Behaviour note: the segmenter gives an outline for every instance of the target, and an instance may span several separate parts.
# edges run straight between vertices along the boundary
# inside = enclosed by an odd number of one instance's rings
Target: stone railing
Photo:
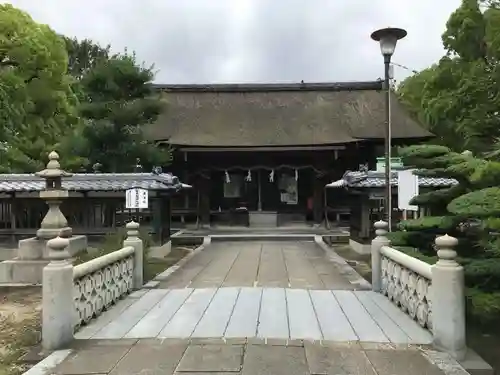
[[[143,284],[143,243],[139,236],[139,224],[131,222],[126,225],[127,229],[127,237],[123,244],[123,248],[81,264],[74,267],[67,249],[68,239],[58,237],[48,241],[47,245],[51,262],[44,268],[42,287],[43,292],[42,331],[42,342],[45,349],[50,350],[58,349],[72,341],[75,330],[92,319],[100,315],[100,313],[133,290],[141,288]]]
[[[385,295],[413,319],[417,321],[421,326],[432,331],[432,307],[430,295],[432,282],[432,276],[431,265],[414,258],[387,246],[383,246],[380,250],[381,256],[381,292]]]
[[[433,335],[433,342],[435,346],[452,354],[458,359],[464,358],[466,352],[465,333],[465,298],[464,275],[463,267],[456,262],[456,252],[452,249],[459,243],[456,239],[447,235],[436,238],[435,244],[437,249],[438,261],[433,265],[428,264],[390,247],[390,242],[387,237],[388,223],[380,221],[375,224],[376,236],[372,242],[371,250],[372,268],[372,290],[383,294],[414,320],[423,327],[430,330]]]
[[[82,325],[87,323],[93,318],[97,316],[105,309],[114,303],[124,295],[129,293],[133,288],[134,248],[129,246],[74,267],[73,272],[74,282],[74,298],[76,310],[75,329]]]

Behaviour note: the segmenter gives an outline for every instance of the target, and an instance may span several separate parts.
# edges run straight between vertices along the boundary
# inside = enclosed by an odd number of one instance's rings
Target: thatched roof
[[[381,82],[375,82],[303,84],[181,85],[157,85],[157,89],[162,90],[162,97],[165,103],[165,110],[156,123],[147,127],[146,132],[149,139],[157,141],[167,141],[171,144],[183,146],[210,146],[229,147],[332,145],[352,142],[364,139],[384,139],[384,92],[380,91]],[[411,118],[393,95],[392,108],[392,137],[396,139],[415,138],[426,138],[432,135]]]

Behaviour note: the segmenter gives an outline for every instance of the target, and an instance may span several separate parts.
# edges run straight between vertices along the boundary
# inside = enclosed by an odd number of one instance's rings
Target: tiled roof
[[[372,188],[385,187],[385,176],[384,172],[370,171],[365,172],[363,171],[347,171],[342,178],[325,186],[335,188],[342,187],[365,188]],[[457,184],[456,180],[447,178],[427,177],[419,176],[419,187],[447,187]],[[391,186],[398,186],[398,181],[397,172],[392,172],[391,179]]]
[[[96,173],[80,174],[76,173],[69,177],[63,177],[62,182],[63,188],[72,191],[123,191],[132,188],[142,188],[150,190],[173,191],[178,191],[189,186],[180,182],[177,176],[167,173],[154,174],[150,173]],[[39,191],[44,189],[45,185],[45,180],[33,174],[0,174],[0,192],[8,192]]]

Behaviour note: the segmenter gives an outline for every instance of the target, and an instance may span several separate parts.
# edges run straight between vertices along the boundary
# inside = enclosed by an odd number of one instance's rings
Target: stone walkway
[[[383,296],[372,291],[316,290],[273,288],[245,288],[230,287],[226,288],[181,289],[143,291],[143,295],[137,299],[138,293],[118,305],[76,333],[76,339],[168,338],[258,338],[325,340],[339,342],[348,342],[352,341],[403,344],[428,344],[432,342],[432,335],[413,321]]]
[[[380,294],[358,288],[349,276],[347,267],[312,242],[225,242],[212,244],[189,260],[182,268],[160,283],[158,289],[136,291],[76,333],[73,349],[55,353],[26,375],[56,374],[61,375],[191,374],[296,375],[317,375],[321,374],[354,375],[431,375],[446,374],[440,368],[451,369],[453,375],[468,374],[458,364],[443,354],[422,349],[432,340],[430,333],[422,328]]]
[[[266,344],[261,340],[232,340],[224,342],[220,340],[144,340],[95,340],[78,342],[74,349],[64,361],[47,374],[68,375],[107,374],[112,375],[134,375],[138,374],[159,375],[210,375],[318,375],[322,374],[345,375],[439,375],[447,374],[462,375],[468,374],[459,365],[448,357],[431,351],[427,352],[415,347],[402,349],[371,344],[332,344],[328,345],[301,341],[285,342],[274,341]],[[446,372],[440,369],[436,363],[445,370],[450,369],[454,371]]]
[[[159,288],[171,289],[188,287],[193,288],[242,287],[271,287],[313,289],[353,289],[352,285],[331,262],[326,259],[323,251],[312,242],[222,242],[214,243],[191,260],[183,267],[182,272],[176,273],[167,281],[160,284]]]

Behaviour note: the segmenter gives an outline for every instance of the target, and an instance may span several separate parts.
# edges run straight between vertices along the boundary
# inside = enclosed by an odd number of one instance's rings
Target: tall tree
[[[462,61],[473,62],[482,59],[486,59],[487,49],[485,38],[485,31],[486,27],[485,20],[481,11],[477,0],[462,0],[462,4],[456,11],[452,13],[447,22],[445,31],[442,36],[443,45],[450,55],[460,57]]]
[[[494,140],[500,137],[500,120],[497,113],[500,103],[500,88],[499,84],[500,68],[498,61],[500,54],[500,9],[493,4],[482,11],[478,0],[462,0],[462,4],[450,17],[446,25],[446,30],[442,36],[443,45],[448,53],[439,62],[430,68],[410,77],[401,84],[399,92],[403,102],[408,106],[415,116],[429,125],[430,130],[436,134],[440,143],[458,151],[469,149],[477,153],[487,152],[495,147]]]
[[[399,153],[405,164],[417,169],[416,175],[446,178],[453,178],[460,182],[459,185],[423,193],[412,199],[412,203],[420,207],[431,209],[431,215],[415,219],[402,221],[399,226],[405,233],[396,235],[403,240],[404,245],[418,248],[423,254],[430,255],[435,253],[433,246],[434,240],[437,235],[449,234],[458,237],[462,237],[457,227],[462,219],[450,213],[447,208],[448,204],[454,199],[468,192],[470,187],[469,178],[473,168],[478,161],[467,153],[461,154],[452,151],[445,146],[433,145],[416,145],[400,149]],[[461,248],[468,249],[468,243],[461,239],[460,244]]]
[[[47,26],[36,23],[28,14],[8,4],[2,4],[0,8],[0,99],[1,109],[0,139],[2,146],[0,150],[1,161],[0,165],[1,171],[32,172],[42,168],[48,152],[57,147],[59,142],[79,123],[76,109],[77,99],[73,94],[67,74],[67,54],[63,40]]]
[[[405,148],[399,151],[406,165],[417,168],[418,175],[454,178],[459,183],[452,187],[422,193],[411,200],[414,204],[431,209],[431,215],[415,219],[402,221],[398,225],[401,231],[391,233],[393,245],[401,250],[430,263],[435,263],[436,259],[434,242],[437,235],[449,234],[459,239],[457,250],[459,261],[465,266],[465,279],[470,306],[469,312],[475,317],[485,321],[497,317],[500,312],[500,240],[498,236],[500,229],[500,188],[496,187],[500,184],[500,163],[486,160],[472,156],[470,152],[456,153],[443,146],[429,145],[420,145]]]
[[[165,165],[170,162],[170,151],[158,147],[144,138],[142,130],[143,125],[155,121],[164,106],[152,88],[152,81],[154,77],[153,67],[147,67],[137,64],[135,55],[125,53],[107,58],[99,58],[94,65],[81,78],[81,85],[84,97],[80,107],[80,113],[86,121],[86,125],[82,133],[86,143],[84,152],[88,157],[91,163],[100,163],[105,171],[120,172],[130,171],[139,159],[146,169],[156,165]]]
[[[81,79],[98,64],[102,60],[109,60],[111,47],[110,45],[103,47],[89,39],[79,40],[76,38],[63,37],[65,42],[68,55],[68,73],[77,79]]]

